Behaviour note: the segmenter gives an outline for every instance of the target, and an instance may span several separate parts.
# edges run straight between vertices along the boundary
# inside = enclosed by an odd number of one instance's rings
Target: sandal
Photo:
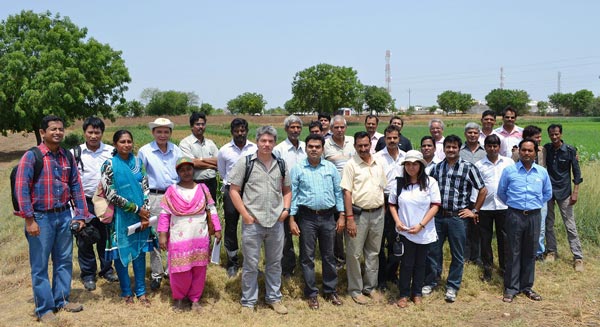
[[[146,296],[147,295],[141,295],[143,296],[139,297],[138,298],[139,303],[143,305],[145,307],[149,307],[151,306],[151,302],[150,301]]]
[[[506,303],[512,303],[515,296],[511,294],[504,294],[502,301]]]
[[[542,297],[534,291],[532,290],[528,291],[524,291],[523,294],[530,299],[534,301],[541,301],[542,299]]]
[[[134,304],[134,300],[132,296],[126,296],[125,298],[124,296],[125,304],[128,305]]]

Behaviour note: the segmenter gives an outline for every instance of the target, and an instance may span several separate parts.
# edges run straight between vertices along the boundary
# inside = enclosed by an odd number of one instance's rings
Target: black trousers
[[[465,261],[469,261],[473,263],[480,264],[482,260],[481,257],[481,245],[480,225],[475,223],[474,219],[468,219],[467,223],[466,240],[464,256]]]
[[[505,223],[506,241],[506,258],[504,278],[504,293],[514,295],[526,291],[531,291],[533,286],[535,273],[535,259],[538,243],[540,231],[541,215],[539,210],[535,213],[525,215],[520,211],[509,208],[506,213]]]
[[[282,274],[284,276],[289,275],[293,275],[296,264],[296,255],[294,249],[293,240],[289,224],[289,217],[284,222],[284,240],[283,251],[281,260]]]
[[[224,239],[224,243],[228,258],[227,265],[228,268],[234,266],[239,267],[238,257],[237,253],[239,248],[238,245],[238,238],[237,234],[239,219],[239,214],[232,202],[230,196],[230,190],[229,186],[226,186],[223,196],[223,204],[225,220]]]
[[[207,179],[193,180],[197,183],[201,183],[205,184],[208,188],[212,198],[215,202],[216,204],[217,194],[217,179],[215,178],[209,178],[211,179]]]
[[[422,296],[422,288],[424,285],[426,265],[426,261],[428,252],[429,244],[418,244],[408,240],[405,236],[401,235],[399,236],[404,245],[404,254],[401,261],[398,284],[400,297],[407,297]]]
[[[491,271],[493,264],[492,240],[494,233],[494,226],[495,224],[499,267],[503,271],[505,266],[505,244],[504,242],[506,233],[504,229],[505,222],[506,210],[482,210],[479,214],[479,221],[481,236],[481,257],[484,269],[488,271]]]
[[[395,223],[389,209],[388,199],[388,195],[384,194],[385,205],[384,226],[383,234],[379,256],[378,287],[383,287],[387,281],[397,281],[397,273],[400,261],[401,258],[391,255],[392,251],[392,247],[396,237]]]
[[[81,272],[80,275],[81,279],[85,281],[90,280],[96,280],[97,265],[96,252],[100,263],[100,269],[97,274],[101,277],[110,272],[114,272],[111,261],[105,259],[105,250],[108,234],[108,230],[105,224],[101,222],[98,218],[94,218],[88,223],[95,227],[99,231],[100,239],[96,244],[91,244],[83,243],[81,247],[79,242],[77,242],[78,246],[78,260]],[[94,206],[90,198],[86,198],[89,212],[93,214],[94,212]],[[95,246],[96,251],[93,250]]]

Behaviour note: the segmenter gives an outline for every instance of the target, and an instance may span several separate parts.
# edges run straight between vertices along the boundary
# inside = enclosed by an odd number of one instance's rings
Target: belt
[[[165,190],[151,189],[149,189],[150,193],[157,194],[165,194]]]
[[[384,206],[379,206],[379,207],[368,209],[362,208],[362,211],[365,212],[371,213],[379,210]]]
[[[508,208],[511,210],[517,212],[525,216],[526,216],[538,213],[542,210],[541,209],[523,210],[510,207]]]
[[[302,211],[310,213],[314,215],[319,215],[321,216],[328,215],[332,214],[335,207],[329,208],[328,209],[314,210],[306,206],[300,205],[299,207],[299,211]]]
[[[454,217],[458,216],[459,212],[460,211],[455,211],[442,209],[440,213],[437,215],[440,217]]]
[[[69,203],[67,203],[60,207],[56,207],[51,209],[45,210],[40,210],[37,212],[46,213],[59,213],[64,211],[70,208],[70,207]]]

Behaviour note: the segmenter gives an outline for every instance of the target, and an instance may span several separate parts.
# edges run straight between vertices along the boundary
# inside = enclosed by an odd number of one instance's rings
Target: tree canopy
[[[126,83],[130,82],[130,77],[120,51],[115,51],[108,45],[87,37],[87,29],[78,27],[67,17],[54,16],[49,12],[37,14],[31,11],[23,11],[19,14],[10,16],[0,23],[0,131],[4,136],[9,132],[35,132],[37,141],[41,142],[39,131],[42,118],[50,113],[63,118],[67,124],[77,119],[93,115],[114,119],[113,106],[125,102],[124,93],[127,89]]]
[[[146,106],[145,114],[158,116],[165,115],[180,115],[199,110],[198,103],[199,97],[193,92],[183,92],[171,90],[167,91],[162,91],[155,89],[147,89],[142,92],[141,98],[144,99],[150,98]]]
[[[357,103],[356,99],[361,95],[362,85],[358,79],[356,71],[349,67],[334,66],[327,64],[319,64],[296,73],[293,80],[292,85],[293,103],[299,111],[313,111],[329,113],[335,113],[338,109],[346,107],[355,107]]]
[[[548,97],[551,104],[559,110],[564,115],[572,114],[575,115],[594,115],[594,95],[590,90],[583,89],[573,93],[554,93]]]
[[[473,105],[473,99],[470,94],[453,91],[448,90],[440,94],[437,98],[437,102],[439,106],[443,111],[447,113],[452,112],[457,112],[466,113]]]
[[[494,89],[487,94],[485,98],[488,106],[497,114],[500,115],[505,108],[509,105],[517,111],[517,114],[521,115],[527,113],[529,108],[528,103],[531,101],[527,92],[522,90]]]
[[[227,102],[227,107],[232,114],[262,114],[265,107],[267,103],[261,94],[255,93],[246,92],[242,94],[231,100]]]
[[[364,91],[364,99],[367,111],[374,111],[378,113],[378,114],[383,112],[390,111],[394,109],[394,101],[391,96],[384,87],[370,86],[365,86]]]

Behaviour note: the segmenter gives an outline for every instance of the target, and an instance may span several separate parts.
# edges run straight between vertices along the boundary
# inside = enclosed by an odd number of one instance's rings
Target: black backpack
[[[26,151],[31,151],[34,153],[35,157],[33,180],[33,185],[37,183],[41,174],[43,167],[43,156],[41,151],[37,146],[29,149]],[[16,195],[16,188],[15,190],[16,182],[16,177],[18,165],[13,167],[10,175],[11,187],[11,197],[14,211],[20,211],[20,207]],[[65,149],[65,153],[67,154],[67,158],[73,168],[74,159],[71,152]]]
[[[253,154],[245,156],[245,160],[246,162],[244,179],[242,184],[240,188],[240,195],[242,195],[243,194],[245,185],[249,179],[251,172],[253,169],[254,164],[255,160],[250,160],[253,155]],[[284,180],[286,175],[285,172],[286,170],[285,161],[281,158],[277,156],[273,155],[273,158],[276,159],[277,163],[279,167],[282,178],[282,182]]]

